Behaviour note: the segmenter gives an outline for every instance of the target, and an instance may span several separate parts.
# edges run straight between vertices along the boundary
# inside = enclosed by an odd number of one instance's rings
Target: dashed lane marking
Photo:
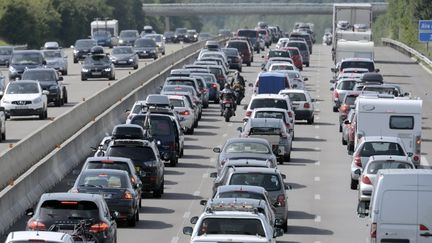
[[[186,219],[190,218],[190,216],[191,212],[187,211],[189,212],[185,212],[183,216],[183,218],[188,218]]]
[[[321,222],[321,216],[317,215],[314,220],[314,221],[318,223]]]
[[[320,182],[320,177],[316,176],[315,178],[314,176],[314,181],[318,182],[319,180]]]
[[[320,166],[320,161],[316,161],[315,164],[316,166]]]
[[[199,196],[200,195],[200,191],[195,191],[193,194],[193,196]]]
[[[320,200],[321,199],[320,194],[315,194],[314,197],[315,200]]]
[[[315,128],[318,129],[319,129],[320,126],[319,125],[315,125]]]

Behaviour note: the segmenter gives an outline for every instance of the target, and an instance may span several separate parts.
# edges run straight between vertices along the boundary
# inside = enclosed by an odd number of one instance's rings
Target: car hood
[[[117,60],[121,60],[133,58],[135,54],[113,54],[115,55],[111,55],[111,57]]]
[[[33,100],[41,96],[39,95],[41,94],[6,94],[3,96],[3,100],[13,101],[22,100]]]
[[[52,86],[57,86],[57,83],[53,81],[54,82],[39,82],[42,88],[43,89],[45,90],[50,88]]]
[[[19,70],[29,69],[41,67],[44,65],[38,64],[13,64],[11,65],[14,69]]]
[[[51,64],[63,62],[64,61],[63,58],[49,58],[51,59],[46,59],[47,64]]]

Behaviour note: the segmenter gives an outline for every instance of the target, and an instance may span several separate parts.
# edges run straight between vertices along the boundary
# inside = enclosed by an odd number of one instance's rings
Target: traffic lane
[[[429,81],[432,80],[432,71],[424,68],[415,61],[399,52],[389,47],[376,47],[375,55],[377,62],[385,81],[401,85],[403,91],[411,93],[414,97],[418,97],[423,100],[422,137],[421,151],[422,151],[421,165],[427,168],[431,168],[432,158],[430,152],[432,149],[432,128],[431,124],[432,116],[431,118],[432,110],[432,83]]]
[[[4,152],[16,143],[36,130],[47,124],[57,117],[67,112],[76,105],[84,101],[111,84],[138,70],[122,68],[116,68],[116,80],[98,79],[92,79],[85,81],[81,81],[81,65],[78,63],[74,65],[73,60],[72,49],[66,49],[65,51],[68,58],[68,75],[64,77],[63,83],[66,87],[68,94],[68,103],[61,107],[56,107],[51,104],[49,104],[47,120],[38,120],[38,117],[34,116],[22,117],[13,117],[6,122],[6,141],[0,144],[0,153]],[[170,44],[166,46],[166,56],[186,46],[181,44]],[[148,63],[152,62],[154,59],[140,59],[139,70]],[[7,69],[3,68],[2,71],[7,78]]]

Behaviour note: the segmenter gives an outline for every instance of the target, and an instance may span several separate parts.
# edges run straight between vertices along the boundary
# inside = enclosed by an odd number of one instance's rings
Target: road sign
[[[418,30],[419,32],[419,41],[424,42],[428,42],[432,41],[432,20],[419,20]]]

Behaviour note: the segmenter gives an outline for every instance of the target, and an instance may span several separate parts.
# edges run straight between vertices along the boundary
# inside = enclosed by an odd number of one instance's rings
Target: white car
[[[314,105],[315,99],[311,98],[311,96],[308,91],[304,90],[296,89],[286,89],[280,91],[279,94],[289,96],[292,106],[292,108],[295,114],[295,119],[298,120],[306,120],[308,124],[313,124],[314,122]]]
[[[17,231],[15,232],[10,232],[5,242],[6,243],[29,242],[39,242],[60,243],[73,243],[75,242],[72,237],[68,234],[64,233],[47,231]]]
[[[5,108],[6,118],[7,120],[11,116],[30,116],[35,115],[39,116],[39,119],[43,119],[47,118],[47,99],[48,91],[42,90],[42,89],[38,81],[20,80],[21,81],[10,82],[7,86],[5,90],[4,94],[0,102],[0,106]]]
[[[292,63],[286,62],[282,62],[278,63],[272,63],[268,69],[268,71],[272,71],[287,70],[296,70],[296,68]]]
[[[248,119],[252,114],[253,110],[259,108],[278,108],[287,110],[289,117],[293,118],[294,120],[295,116],[295,115],[292,109],[291,102],[288,96],[281,95],[277,94],[258,94],[253,96],[252,96],[248,106],[244,108],[246,108],[246,113],[244,119]]]
[[[294,141],[294,130],[295,122],[292,114],[291,113],[291,117],[289,113],[286,109],[274,108],[257,108],[259,109],[254,109],[252,113],[251,118],[275,118],[282,119],[284,122],[288,131]]]
[[[174,107],[174,109],[180,117],[180,123],[181,125],[184,129],[186,134],[193,134],[194,130],[195,116],[196,116],[193,108],[185,96],[177,95],[169,95],[168,97],[172,106]]]
[[[369,204],[373,191],[376,180],[377,175],[379,170],[384,169],[415,169],[415,165],[414,165],[409,157],[401,156],[378,155],[376,156],[371,156],[368,161],[359,180],[359,192],[358,196],[359,202],[365,202]]]

